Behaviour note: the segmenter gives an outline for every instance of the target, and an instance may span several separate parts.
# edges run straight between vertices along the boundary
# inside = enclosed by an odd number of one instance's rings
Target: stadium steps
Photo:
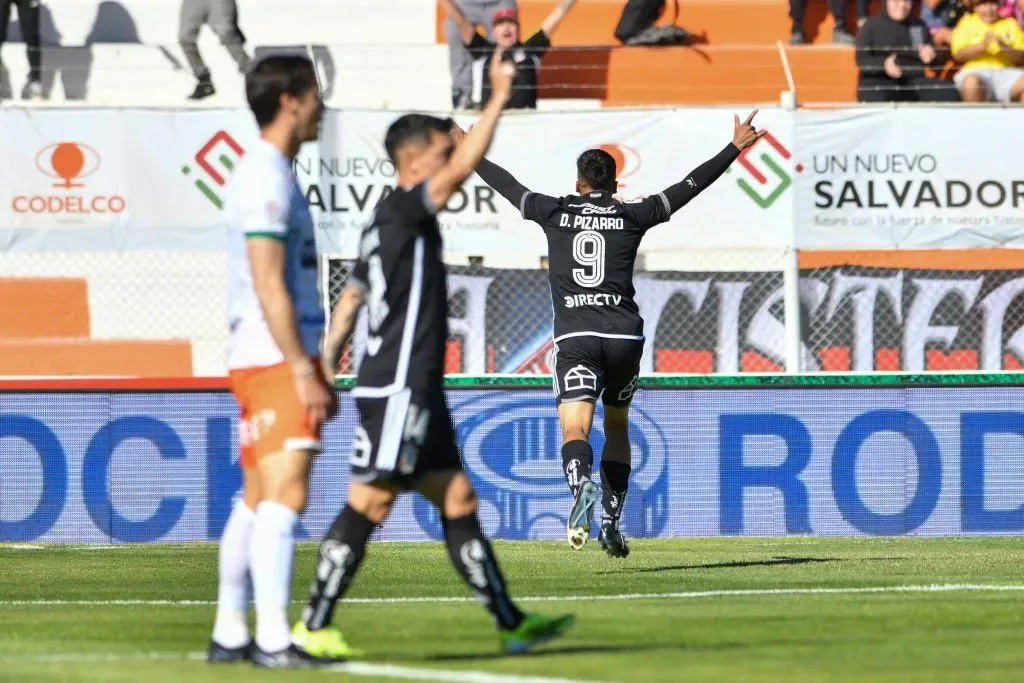
[[[193,372],[191,342],[182,340],[161,341],[105,340],[92,339],[86,278],[0,278],[0,375],[25,376],[89,375],[94,376],[191,376]]]
[[[0,339],[10,339],[48,337],[90,337],[90,326],[86,280],[78,278],[0,278]]]
[[[431,19],[435,11],[433,3],[422,0],[269,0],[245,0],[239,3],[239,23],[250,49],[261,45],[288,44],[304,45],[320,43],[346,45],[406,46],[433,44]],[[169,47],[177,45],[181,1],[177,0],[47,0],[41,4],[41,31],[44,46],[82,46],[107,43],[138,44]],[[7,39],[14,42],[21,41],[16,18]],[[201,35],[213,37],[209,27],[202,29]]]
[[[330,91],[326,102],[334,107],[447,109],[451,104],[447,49],[434,40],[434,3],[423,0],[247,0],[240,7],[239,20],[250,54],[311,49]],[[181,0],[47,0],[41,6],[44,84],[52,102],[85,103],[101,106],[189,106],[185,98],[195,84],[177,40]],[[218,94],[202,102],[201,107],[246,107],[241,77],[237,68],[208,26],[200,31],[198,46],[211,71]],[[28,66],[21,41],[20,28],[15,12],[6,42],[0,74],[0,99],[16,97],[24,85]]]
[[[184,99],[195,85],[180,47],[130,44],[97,44],[87,47],[50,47],[43,50],[43,85],[52,101],[79,103],[101,106],[158,106],[180,108],[191,105]],[[332,45],[328,49],[315,46],[328,105],[333,107],[400,108],[444,109],[450,106],[450,83],[447,46],[429,44],[402,46],[354,46]],[[211,35],[204,33],[199,45],[218,92],[198,105],[202,107],[245,107],[243,79],[230,57]],[[25,51],[5,46],[3,65],[10,79],[0,81],[0,92],[19,93],[28,69]],[[294,49],[293,44],[265,50]]]
[[[696,47],[557,49],[549,55],[540,76],[540,96],[547,98],[600,98],[605,106],[658,105],[761,104],[778,102],[781,92],[788,89],[783,63],[777,47],[771,46],[733,47],[702,46]],[[852,50],[843,47],[797,48],[785,47],[785,51],[791,66],[799,100],[803,103],[843,102],[852,100],[855,94],[856,74]]]
[[[777,40],[787,41],[790,30],[790,20],[788,14],[788,0],[679,0],[679,15],[676,23],[715,45],[774,45]],[[558,30],[553,40],[554,46],[585,46],[618,44],[613,33],[623,10],[624,0],[580,0]],[[827,0],[810,0],[805,21],[805,33],[812,44],[830,44],[834,22],[827,9]],[[556,5],[555,0],[518,0],[524,37],[537,29]],[[438,4],[437,17],[437,40],[444,42],[442,26],[446,15]],[[672,0],[668,1],[659,23],[669,23],[673,17]],[[855,26],[856,16],[855,9],[850,2],[848,25]],[[874,0],[872,8],[877,10],[878,0]]]
[[[114,376],[137,377],[184,377],[193,375],[191,344],[187,341],[140,341],[100,340],[76,338],[41,338],[37,339],[0,339],[0,375],[17,376]]]
[[[579,2],[554,36],[552,53],[545,59],[540,92],[541,98],[598,98],[607,106],[666,104],[681,105],[778,102],[780,92],[788,88],[776,42],[788,42],[790,25],[787,0],[680,0],[679,23],[700,37],[694,45],[684,47],[630,48],[618,46],[613,33],[622,10],[622,0],[587,0]],[[830,46],[834,24],[824,0],[811,0],[804,28],[812,46],[784,47],[792,68],[799,98],[802,103],[848,102],[855,100],[856,69],[851,48]],[[549,0],[519,0],[524,35],[538,27],[555,5]],[[443,43],[443,10],[437,9],[437,40]],[[670,21],[673,13],[670,1],[661,21]],[[852,2],[848,24],[854,27],[856,18]]]

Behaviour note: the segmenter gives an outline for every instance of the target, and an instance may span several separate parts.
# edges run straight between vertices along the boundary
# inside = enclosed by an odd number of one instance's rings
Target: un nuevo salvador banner
[[[916,107],[760,112],[756,124],[770,133],[744,154],[717,183],[644,241],[644,250],[761,248],[864,249],[1024,246],[1024,176],[1012,151],[1024,148],[1024,133],[1013,110]],[[221,206],[232,173],[258,135],[249,112],[241,110],[183,111],[109,110],[24,110],[0,109],[0,246],[21,251],[222,248]],[[587,148],[600,147],[616,158],[623,199],[653,194],[677,181],[732,140],[733,107],[514,114],[504,118],[489,156],[536,192],[560,196],[574,191],[576,156]],[[378,201],[395,187],[395,170],[382,148],[385,129],[401,112],[334,110],[326,113],[319,141],[304,146],[294,164],[296,175],[318,225],[321,249],[352,256],[357,235]],[[440,214],[449,251],[468,254],[545,253],[542,233],[474,175]],[[980,151],[971,135],[949,133],[968,130],[999,131],[1000,150]],[[474,119],[460,116],[462,126]]]
[[[800,171],[795,178],[794,209],[796,247],[809,249],[936,248],[1005,246],[1024,247],[1024,175],[1018,150],[1024,149],[1024,129],[1013,122],[1016,112],[1003,108],[881,108],[814,112],[800,111],[795,114],[795,159]],[[985,151],[977,144],[981,130],[997,144]]]
[[[258,134],[248,112],[220,110],[195,112],[127,110],[7,110],[0,111],[0,145],[5,152],[0,162],[0,245],[25,251],[152,249],[168,248],[219,249],[223,246],[222,206],[233,172]],[[602,147],[616,159],[623,199],[657,193],[718,152],[733,136],[732,110],[720,109],[512,114],[504,119],[489,156],[537,192],[559,196],[574,192],[576,157],[587,148]],[[762,112],[758,124],[773,131],[754,154],[745,155],[717,185],[645,240],[645,249],[696,247],[772,247],[788,243],[791,223],[791,116],[778,110]],[[318,142],[305,145],[293,164],[317,224],[321,250],[352,255],[357,236],[379,200],[394,189],[395,171],[383,148],[384,131],[402,112],[327,111]],[[517,210],[474,176],[448,203],[441,215],[448,251],[469,253],[532,252],[539,257],[547,251],[540,229],[522,220]],[[474,119],[460,118],[461,125],[470,126]]]
[[[733,113],[726,109],[688,109],[684,110],[622,111],[513,115],[503,119],[487,158],[510,172],[531,191],[557,196],[575,193],[577,155],[590,148],[602,148],[616,158],[620,198],[631,199],[654,194],[684,179],[692,169],[714,156],[733,139]],[[773,131],[755,155],[745,155],[724,178],[665,225],[649,232],[644,241],[644,250],[723,247],[768,248],[788,244],[792,214],[787,192],[792,182],[790,164],[791,119],[788,113],[775,110],[760,113],[757,124]],[[339,209],[325,212],[326,224],[334,234],[361,227],[374,202],[359,211],[345,211],[358,197],[379,195],[382,185],[394,184],[394,169],[386,159],[382,143],[387,126],[396,118],[392,112],[344,111],[329,143],[321,146],[319,196],[339,198]],[[448,251],[470,253],[532,250],[538,256],[546,254],[546,243],[538,226],[523,220],[517,209],[495,193],[474,175],[451,201],[441,219]],[[467,128],[474,119],[459,117],[460,124]]]
[[[623,520],[629,535],[648,537],[805,534],[832,535],[888,535],[1019,534],[1024,532],[1024,396],[1019,388],[718,389],[641,391],[632,411],[633,478]],[[236,463],[236,406],[228,393],[0,393],[0,540],[81,543],[217,540],[241,482]],[[466,467],[480,495],[483,525],[492,537],[511,539],[562,539],[569,498],[560,469],[557,418],[549,392],[536,390],[451,390],[449,396]],[[349,448],[355,427],[353,406],[345,395],[340,417],[327,428],[325,454],[316,462],[309,508],[302,518],[301,538],[320,537],[344,502]],[[419,496],[405,496],[379,534],[384,540],[440,539],[438,515]],[[601,453],[602,433],[597,425],[594,452]]]

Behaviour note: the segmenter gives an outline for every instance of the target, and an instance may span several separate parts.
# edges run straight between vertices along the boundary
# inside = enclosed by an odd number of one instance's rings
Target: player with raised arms
[[[292,162],[303,142],[316,140],[323,108],[313,64],[305,57],[277,55],[260,60],[245,76],[246,97],[260,130],[260,139],[247,150],[230,183],[225,209],[228,224],[229,384],[241,407],[240,434],[243,494],[232,510],[222,536],[219,551],[219,582],[217,615],[208,657],[210,662],[232,662],[250,658],[258,666],[280,668],[314,665],[316,658],[292,647],[288,614],[296,522],[306,503],[309,471],[313,457],[321,450],[321,427],[336,411],[336,399],[317,358],[325,320],[319,293],[314,225],[304,196],[292,172]],[[252,644],[247,627],[250,576],[256,612],[256,635]]]
[[[743,123],[735,116],[733,140],[714,157],[690,172],[683,180],[654,195],[628,203],[617,200],[616,162],[605,150],[587,149],[577,159],[576,194],[558,198],[532,192],[503,169],[484,158],[476,171],[481,178],[519,210],[524,219],[536,222],[544,229],[548,244],[549,275],[554,311],[554,388],[563,438],[561,452],[564,472],[574,500],[567,521],[567,538],[572,548],[580,550],[587,542],[598,491],[592,479],[593,451],[589,441],[597,399],[603,399],[605,443],[600,463],[604,510],[598,544],[612,557],[626,557],[630,548],[619,527],[631,469],[628,412],[637,384],[644,341],[644,323],[634,299],[633,271],[639,245],[647,230],[665,221],[719,178],[739,155],[766,134],[753,128],[754,110]],[[466,134],[457,128],[453,132],[457,140]]]
[[[386,517],[401,491],[418,490],[440,510],[450,561],[498,625],[501,647],[507,653],[520,653],[565,632],[575,620],[571,614],[555,618],[523,614],[508,595],[504,578],[477,518],[477,497],[463,468],[442,383],[448,328],[448,304],[442,238],[436,214],[474,170],[490,144],[501,112],[511,92],[515,69],[501,61],[499,49],[490,66],[493,93],[474,130],[456,147],[450,135],[452,121],[413,113],[398,118],[386,132],[385,147],[397,170],[397,188],[377,205],[369,225],[362,232],[358,258],[334,312],[324,349],[325,372],[334,373],[344,343],[352,332],[359,309],[366,303],[368,324],[367,349],[352,393],[361,419],[354,444],[347,504],[332,524],[323,540],[310,600],[292,634],[297,646],[316,656],[343,657],[353,654],[338,630],[330,627],[334,606],[349,587],[361,563],[370,534]]]

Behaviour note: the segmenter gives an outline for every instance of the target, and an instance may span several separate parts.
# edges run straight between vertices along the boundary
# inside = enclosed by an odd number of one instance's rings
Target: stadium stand
[[[90,305],[87,293],[87,281],[83,278],[0,278],[0,375],[15,376],[59,375],[162,376],[191,376],[193,372],[191,343],[183,340],[164,340],[154,341],[98,339],[90,338]]]
[[[622,0],[588,0],[579,4],[554,38],[555,48],[543,68],[540,96],[554,106],[744,103],[778,102],[780,91],[788,89],[782,59],[788,59],[802,103],[854,102],[856,73],[850,48],[828,45],[833,23],[822,0],[810,4],[805,31],[811,46],[779,48],[790,32],[786,0],[679,0],[679,20],[699,36],[689,47],[620,48],[612,34],[622,8]],[[331,106],[444,109],[448,106],[447,55],[442,31],[443,13],[432,1],[404,0],[384,3],[355,0],[304,0],[299,11],[283,0],[247,0],[240,9],[240,24],[252,54],[285,47],[314,53]],[[182,106],[194,83],[178,41],[179,3],[172,0],[51,0],[42,6],[44,88],[51,102],[119,106]],[[203,28],[198,45],[211,70],[218,93],[203,102],[207,107],[240,105],[240,75],[208,26]],[[3,55],[5,71],[0,77],[7,97],[20,92],[29,68],[15,19]],[[537,26],[551,9],[551,0],[524,0],[520,6],[523,27]]]
[[[223,371],[226,318],[225,264],[222,255],[209,252],[100,252],[84,254],[52,253],[6,253],[0,252],[0,375],[68,375],[168,377],[219,374]]]
[[[223,264],[217,255],[189,253],[95,254],[64,259],[54,255],[15,254],[9,259],[0,251],[0,299],[0,374],[205,375],[222,373],[224,329]],[[620,47],[612,36],[624,0],[582,0],[559,30],[541,73],[541,97],[547,108],[777,103],[789,86],[788,65],[801,104],[842,104],[855,102],[857,72],[851,47],[830,45],[832,22],[824,0],[811,0],[805,27],[809,46],[788,47],[789,23],[786,0],[679,0],[679,22],[699,36],[694,45],[651,48]],[[441,9],[431,0],[244,0],[239,22],[254,56],[287,48],[313,54],[323,80],[328,107],[337,108],[448,110],[450,85]],[[242,108],[242,77],[209,28],[202,29],[199,46],[210,66],[218,93],[197,105],[185,100],[195,83],[178,44],[178,0],[48,0],[43,4],[44,83],[52,105],[169,109],[192,107]],[[28,67],[15,20],[3,49],[2,85],[7,92],[20,93]],[[519,0],[521,23],[527,31],[538,25],[552,8],[552,0]],[[485,266],[495,268],[535,268],[536,258],[511,251],[486,254]],[[678,268],[679,253],[641,254],[650,270]],[[475,258],[475,252],[449,252],[445,259],[460,266]],[[776,144],[778,160],[789,163],[792,139]],[[767,187],[774,177],[760,176],[753,165],[750,178]],[[366,201],[374,187],[359,185],[356,200]],[[189,162],[194,151],[186,150],[167,167]],[[741,265],[731,256],[730,267],[758,272],[756,265]],[[793,180],[783,173],[778,193],[785,191]],[[739,169],[729,183],[746,183]],[[670,1],[663,22],[673,16]]]
[[[387,3],[356,0],[304,0],[299,4],[282,0],[248,0],[241,4],[239,22],[247,40],[247,48],[256,54],[285,47],[315,52],[330,106],[444,108],[447,104],[447,55],[444,46],[434,44],[432,32],[433,3],[416,0],[391,0]],[[103,106],[182,106],[195,83],[178,42],[179,3],[174,0],[48,0],[42,10],[44,86],[52,103],[79,102]],[[199,47],[210,68],[219,93],[203,102],[208,106],[241,106],[241,79],[236,67],[208,26],[200,32]],[[27,60],[15,19],[3,51],[5,95],[20,92],[27,74]]]
[[[598,99],[606,106],[669,104],[776,103],[787,84],[778,42],[787,40],[790,28],[786,0],[679,0],[679,21],[699,35],[694,45],[650,48],[618,47],[612,34],[624,4],[619,0],[590,0],[575,7],[570,18],[559,29],[541,75],[540,97]],[[855,101],[856,70],[850,47],[830,45],[833,22],[824,0],[809,4],[805,29],[810,46],[782,47],[791,67],[802,103],[834,103]],[[540,23],[552,7],[550,0],[520,0],[521,23],[527,31]],[[437,15],[436,40],[443,44],[443,12]],[[661,21],[671,21],[673,10],[668,2]],[[856,25],[855,11],[851,5],[849,25]]]

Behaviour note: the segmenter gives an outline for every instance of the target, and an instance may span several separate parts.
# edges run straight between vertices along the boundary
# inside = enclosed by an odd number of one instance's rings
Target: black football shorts
[[[356,396],[355,400],[360,419],[351,458],[351,480],[360,483],[381,483],[405,489],[414,488],[418,480],[427,472],[462,470],[461,460],[446,399],[442,390],[434,392],[418,392],[405,388],[397,393],[379,397]]]
[[[581,336],[568,338],[555,343],[554,375],[553,380],[557,403],[603,399],[604,406],[625,407],[630,404],[637,387],[640,364],[644,346],[644,340],[606,338],[594,336]]]

